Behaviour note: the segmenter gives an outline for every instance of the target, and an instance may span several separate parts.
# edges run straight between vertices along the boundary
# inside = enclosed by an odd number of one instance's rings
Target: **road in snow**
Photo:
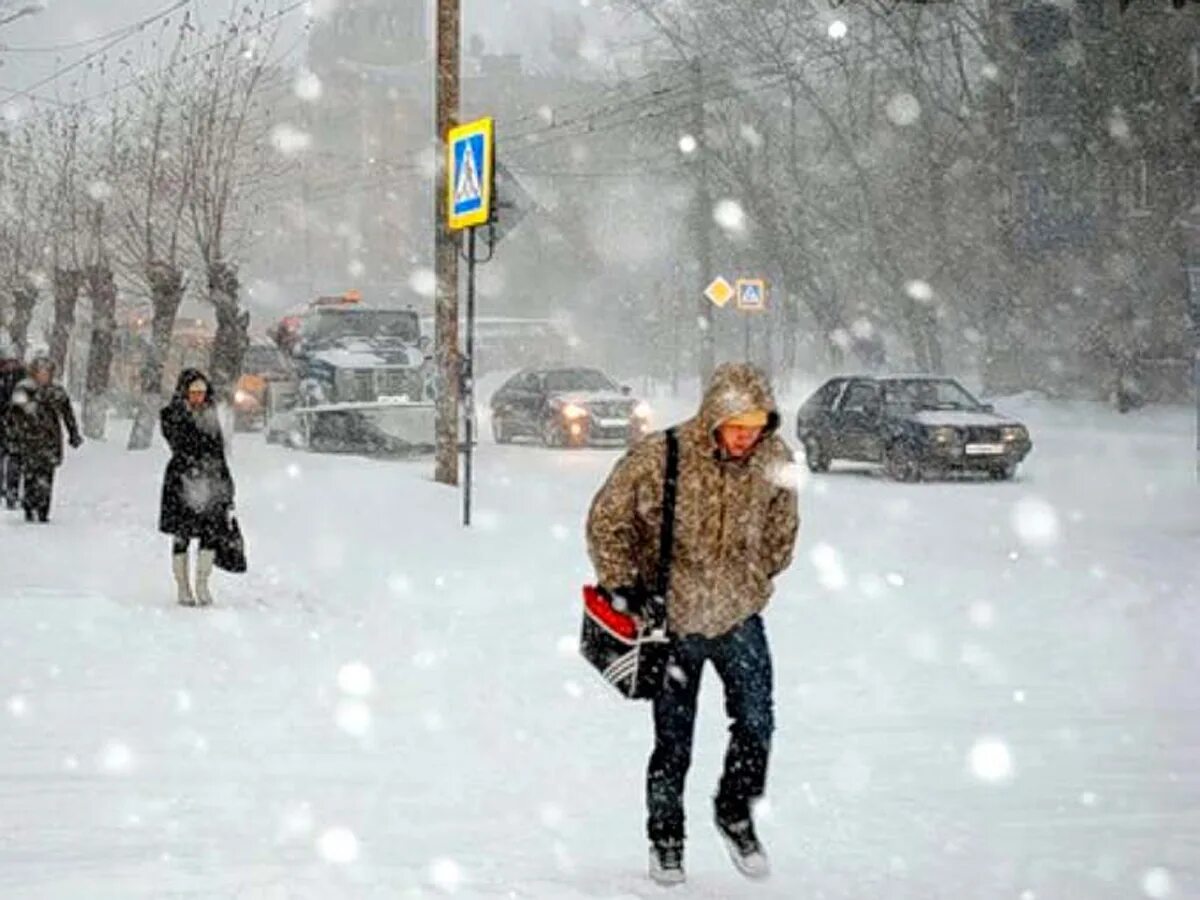
[[[56,520],[47,528],[28,527],[7,513],[0,526],[0,897],[313,897],[621,898],[660,895],[644,881],[641,780],[650,735],[646,708],[616,700],[574,654],[579,586],[589,575],[581,528],[587,504],[614,454],[482,447],[477,529],[458,528],[458,496],[428,481],[429,466],[295,453],[240,435],[234,461],[253,574],[215,582],[220,607],[206,612],[174,607],[166,540],[153,531],[164,450],[135,454],[90,444],[63,469]],[[671,896],[714,898],[1111,898],[1200,896],[1200,615],[1200,525],[1187,412],[1151,409],[1122,418],[1093,407],[1016,403],[1033,426],[1036,449],[1018,482],[898,485],[870,472],[846,469],[806,481],[800,554],[767,615],[776,658],[779,733],[762,829],[777,869],[767,886],[749,886],[732,873],[707,819],[724,741],[719,693],[708,682],[690,791],[689,885]]]

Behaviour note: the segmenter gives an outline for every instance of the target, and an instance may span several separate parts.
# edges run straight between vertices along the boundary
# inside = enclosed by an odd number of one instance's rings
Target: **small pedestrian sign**
[[[719,276],[711,282],[704,292],[705,296],[717,307],[722,308],[734,297],[735,292],[733,286],[723,277]]]
[[[761,279],[739,279],[736,286],[737,300],[737,306],[740,311],[757,312],[766,310],[766,288],[765,281]]]
[[[485,224],[490,220],[493,189],[494,157],[494,123],[492,118],[485,118],[453,128],[448,135],[447,164],[448,226],[452,231]]]

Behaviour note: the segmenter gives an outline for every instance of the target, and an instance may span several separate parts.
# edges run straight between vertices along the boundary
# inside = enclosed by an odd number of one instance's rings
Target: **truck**
[[[421,336],[420,319],[415,310],[369,307],[356,292],[316,299],[301,310],[282,319],[270,335],[291,364],[286,377],[267,381],[265,439],[313,451],[397,455],[432,452],[435,441],[434,367],[428,339]]]

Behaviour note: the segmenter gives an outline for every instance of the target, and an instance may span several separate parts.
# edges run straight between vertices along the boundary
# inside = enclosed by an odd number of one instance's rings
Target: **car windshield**
[[[907,410],[979,411],[982,405],[959,384],[952,380],[914,379],[899,381],[885,382],[884,387],[885,404],[890,407]]]
[[[282,374],[286,369],[280,352],[271,347],[251,347],[246,351],[242,367],[244,372],[258,374]]]
[[[547,391],[551,393],[572,392],[614,391],[618,388],[607,376],[596,370],[564,370],[546,373],[545,382]]]
[[[324,343],[351,338],[396,338],[412,343],[417,343],[420,334],[419,319],[415,312],[404,310],[358,310],[320,313],[307,319],[302,327],[305,341]]]

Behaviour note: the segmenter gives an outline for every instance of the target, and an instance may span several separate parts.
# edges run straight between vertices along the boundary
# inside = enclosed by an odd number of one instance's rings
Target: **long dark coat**
[[[12,430],[11,417],[14,411],[11,407],[12,396],[16,386],[25,379],[25,369],[17,359],[0,358],[0,455],[17,452],[15,434],[9,434]]]
[[[160,412],[161,429],[172,455],[165,472],[161,500],[159,528],[163,533],[215,543],[225,533],[227,518],[234,502],[235,487],[225,456],[225,450],[209,381],[202,373],[190,369],[182,372],[172,402]],[[194,412],[186,402],[186,386],[198,380],[208,385],[208,400]]]
[[[12,393],[12,405],[8,419],[8,441],[27,466],[40,469],[53,468],[62,464],[64,453],[63,430],[67,431],[73,445],[80,443],[80,435],[70,400],[65,390],[58,384],[39,386],[31,377],[18,384]]]

